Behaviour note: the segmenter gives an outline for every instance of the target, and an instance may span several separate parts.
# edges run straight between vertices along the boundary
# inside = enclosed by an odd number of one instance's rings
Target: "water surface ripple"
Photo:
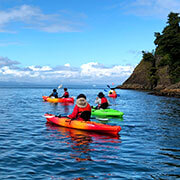
[[[68,114],[72,112],[73,105],[68,106],[64,106],[60,104],[54,104],[43,102],[41,96],[50,94],[52,88],[0,88],[0,100],[1,98],[0,109],[1,114],[0,123],[0,179],[53,179],[51,180],[83,179],[176,179],[180,178],[180,100],[176,98],[161,97],[150,95],[145,92],[134,91],[130,90],[116,90],[120,96],[116,99],[109,99],[113,108],[124,112],[124,119],[110,119],[107,124],[120,125],[122,129],[118,136],[113,136],[65,128],[47,124],[43,114],[46,112],[57,114]],[[99,91],[103,91],[103,89],[76,88],[71,88],[69,91],[71,95],[76,96],[80,93],[85,93],[90,104],[95,106],[94,101],[96,96]],[[60,89],[59,94],[64,93]]]

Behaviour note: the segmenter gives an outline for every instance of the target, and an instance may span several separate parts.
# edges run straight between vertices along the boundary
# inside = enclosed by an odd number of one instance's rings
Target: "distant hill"
[[[36,83],[23,82],[9,81],[0,81],[0,87],[44,87],[45,86],[50,87],[53,86],[51,87],[56,86],[58,85],[46,84],[48,85]]]
[[[25,82],[21,82],[11,81],[0,81],[0,85],[1,87],[4,86],[20,86],[29,85],[33,85],[35,84]]]
[[[179,23],[180,25],[180,20],[179,13],[175,13],[171,12],[168,16],[167,25],[162,32],[162,34],[158,33],[154,33],[156,38],[154,42],[156,46],[155,51],[149,52],[142,51],[143,57],[141,61],[134,70],[130,77],[121,85],[117,86],[117,88],[125,89],[148,90],[153,90],[153,94],[162,95],[180,97],[180,28]]]
[[[60,84],[55,83],[53,84],[48,83],[50,84],[36,83],[21,82],[11,81],[0,81],[0,88],[3,87],[26,87],[41,88],[41,87],[44,88],[57,88]],[[76,89],[88,89],[86,88],[93,89],[97,89],[106,87],[106,85],[104,84],[97,84],[95,85],[91,84],[87,84],[81,83],[83,84],[61,84],[63,85],[61,89],[65,88],[64,87]]]

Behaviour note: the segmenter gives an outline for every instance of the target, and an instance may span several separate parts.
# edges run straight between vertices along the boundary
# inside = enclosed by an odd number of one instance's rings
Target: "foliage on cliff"
[[[168,16],[167,26],[166,26],[162,32],[163,33],[156,32],[155,35],[155,39],[154,44],[155,42],[156,47],[155,51],[149,52],[142,51],[143,58],[139,64],[135,69],[132,75],[123,83],[122,88],[139,89],[163,89],[167,87],[177,83],[180,82],[180,24],[180,20],[179,13],[175,13],[171,12]]]
[[[173,83],[179,82],[180,80],[180,28],[179,23],[180,25],[180,20],[179,13],[173,13],[171,12],[168,16],[168,22],[167,20],[168,25],[166,26],[162,32],[162,34],[156,32],[155,35],[156,38],[154,42],[156,46],[155,57],[161,57],[159,62],[157,65],[158,67],[168,65],[170,69],[169,70],[171,81]]]

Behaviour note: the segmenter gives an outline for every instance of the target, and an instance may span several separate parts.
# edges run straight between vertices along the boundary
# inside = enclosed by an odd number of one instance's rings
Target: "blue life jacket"
[[[58,98],[58,93],[57,92],[53,92],[53,96],[56,98]]]

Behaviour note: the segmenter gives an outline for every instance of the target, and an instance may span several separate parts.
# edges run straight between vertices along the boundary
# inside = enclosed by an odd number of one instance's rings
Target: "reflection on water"
[[[69,139],[69,137],[71,141],[70,145],[73,151],[74,152],[70,154],[71,158],[72,158],[79,162],[82,161],[93,161],[90,154],[91,151],[94,151],[91,146],[92,143],[96,143],[97,145],[97,142],[101,144],[102,145],[98,145],[100,148],[100,146],[104,148],[104,147],[101,143],[121,143],[119,135],[100,134],[95,132],[79,130],[76,129],[66,128],[49,123],[46,123],[46,126],[48,130],[54,130],[58,131],[61,135]],[[69,145],[68,139],[67,142]]]
[[[106,117],[92,116],[92,119],[94,119],[100,122],[100,123],[107,124],[105,123],[112,124],[116,125],[118,122],[123,121],[123,117],[109,117],[111,116]]]

